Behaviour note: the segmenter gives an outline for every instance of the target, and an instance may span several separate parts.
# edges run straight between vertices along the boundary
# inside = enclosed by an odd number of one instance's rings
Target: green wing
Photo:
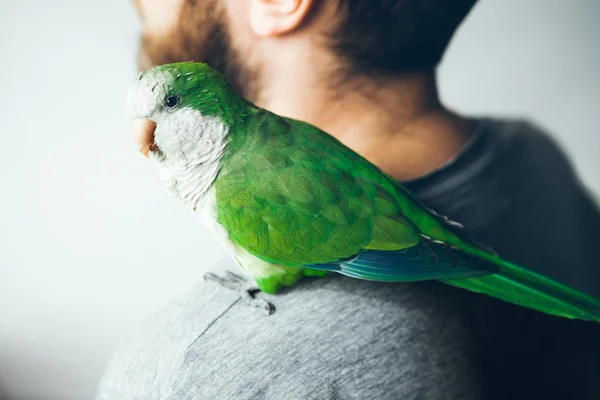
[[[218,221],[225,226],[232,241],[263,260],[289,266],[296,266],[327,263],[352,256],[366,249],[397,250],[415,246],[420,240],[420,232],[416,225],[403,215],[399,201],[388,181],[376,168],[329,136],[309,125],[298,121],[285,119],[264,111],[258,111],[248,126],[242,149],[225,155],[217,185]]]
[[[466,278],[449,270],[438,278],[449,284],[555,315],[600,321],[600,302],[573,289],[528,270],[504,261],[487,250],[461,237],[448,223],[425,208],[404,188],[367,161],[329,135],[306,123],[281,117],[257,108],[248,114],[246,122],[230,132],[231,140],[222,161],[222,167],[216,182],[217,219],[227,230],[232,241],[257,257],[271,263],[289,266],[305,266],[334,263],[345,260],[367,250],[387,250],[394,251],[413,248],[423,242],[423,236],[495,265],[496,272],[485,276]],[[373,277],[381,271],[373,270]]]

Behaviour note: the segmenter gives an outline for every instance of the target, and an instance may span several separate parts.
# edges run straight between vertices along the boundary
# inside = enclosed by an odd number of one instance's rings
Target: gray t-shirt
[[[238,293],[211,282],[203,282],[170,304],[143,327],[139,335],[116,351],[100,384],[97,400],[214,400],[397,399],[473,400],[478,399],[600,399],[600,325],[553,317],[432,281],[407,284],[386,284],[336,276],[305,280],[297,286],[276,295],[257,294],[277,307],[273,316],[246,305]],[[473,141],[456,159],[436,172],[405,184],[427,205],[461,223],[473,237],[491,246],[502,256],[600,297],[600,270],[594,254],[600,243],[600,214],[578,181],[562,152],[544,133],[523,122],[479,119]]]

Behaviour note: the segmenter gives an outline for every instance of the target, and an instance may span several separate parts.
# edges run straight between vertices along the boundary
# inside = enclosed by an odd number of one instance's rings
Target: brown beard
[[[243,96],[252,101],[257,98],[257,75],[256,70],[240,62],[240,58],[237,51],[232,46],[227,28],[225,12],[221,4],[221,0],[185,0],[176,26],[169,32],[161,36],[142,34],[138,59],[138,66],[140,70],[145,70],[157,65],[170,63],[191,61],[204,62],[223,74],[233,87]]]

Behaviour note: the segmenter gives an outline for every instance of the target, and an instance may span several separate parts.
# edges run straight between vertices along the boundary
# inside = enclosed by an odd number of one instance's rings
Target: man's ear
[[[314,0],[251,0],[250,19],[251,28],[257,36],[264,37],[284,35],[293,31],[299,27],[306,19],[314,4]]]

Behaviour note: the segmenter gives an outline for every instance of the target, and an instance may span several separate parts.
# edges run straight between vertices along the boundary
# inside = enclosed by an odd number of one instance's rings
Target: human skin
[[[228,33],[228,46],[235,51],[237,61],[243,69],[252,71],[253,81],[242,81],[242,88],[252,85],[246,96],[257,105],[279,114],[306,121],[324,130],[398,180],[407,180],[421,176],[435,169],[449,160],[461,149],[470,136],[471,122],[447,109],[440,103],[433,70],[390,76],[352,76],[339,79],[344,62],[331,51],[323,39],[328,32],[335,27],[336,16],[334,2],[319,2],[311,0],[204,0],[207,4],[216,1],[223,10],[223,20],[210,22],[224,25]],[[176,32],[186,0],[133,0],[142,21],[144,35],[155,41],[177,40]],[[151,57],[142,61],[143,67],[147,68],[157,63]],[[208,45],[200,40],[197,46]],[[203,24],[199,21],[199,30]]]

